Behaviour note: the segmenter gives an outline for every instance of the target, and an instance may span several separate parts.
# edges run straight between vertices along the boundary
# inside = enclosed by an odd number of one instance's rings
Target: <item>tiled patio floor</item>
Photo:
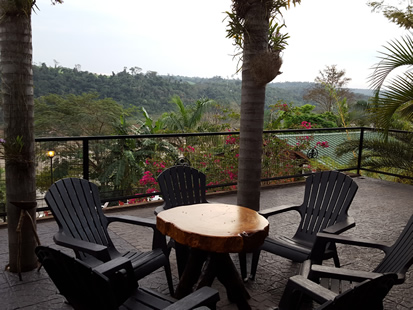
[[[413,212],[413,186],[395,183],[357,176],[356,181],[359,186],[359,190],[349,212],[356,220],[356,227],[345,234],[392,242],[396,239]],[[35,271],[23,273],[23,281],[19,281],[18,276],[3,270],[8,261],[7,229],[3,228],[0,232],[0,309],[71,309],[59,294],[43,269],[39,273]],[[272,309],[278,304],[288,277],[296,274],[299,269],[299,265],[283,258],[263,252],[260,259],[256,280],[247,282],[246,286],[252,297],[249,302],[253,309]],[[113,239],[118,248],[122,250],[137,248],[150,249],[151,245],[150,231],[145,228],[138,228],[132,225],[112,224],[110,228]],[[281,204],[301,204],[303,196],[303,185],[297,185],[263,190],[261,196],[261,209]],[[341,264],[354,269],[371,270],[383,256],[381,252],[368,249],[350,249],[339,247]],[[413,285],[412,272],[409,272],[405,283],[394,287],[385,300],[385,309],[413,309]],[[280,232],[293,234],[298,216],[294,213],[272,217],[270,221],[270,235]],[[164,272],[161,270],[140,281],[140,285],[168,293]],[[43,245],[53,245],[52,236],[57,230],[57,224],[52,220],[38,223],[38,234]],[[213,287],[219,289],[221,300],[218,305],[218,309],[225,310],[236,309],[235,305],[230,303],[226,297],[225,291],[218,281],[214,281]],[[118,213],[136,215],[146,217],[153,217],[153,207],[118,211]],[[226,195],[207,198],[211,202],[236,203],[236,195]],[[178,282],[175,257],[172,251],[171,260],[175,284]],[[236,266],[238,266],[237,254],[233,256]]]

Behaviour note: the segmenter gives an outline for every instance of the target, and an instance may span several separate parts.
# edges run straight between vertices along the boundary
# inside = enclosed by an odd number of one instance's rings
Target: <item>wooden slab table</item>
[[[234,205],[209,203],[204,203],[173,208],[160,212],[157,216],[157,229],[162,233],[169,236],[180,244],[191,247],[189,259],[175,293],[175,297],[181,298],[191,293],[195,285],[198,281],[197,288],[211,285],[215,277],[226,287],[228,298],[232,301],[237,303],[239,309],[251,309],[247,301],[250,297],[244,286],[243,282],[228,253],[251,252],[262,244],[268,235],[269,227],[268,221],[254,210]],[[201,271],[205,263],[205,269]]]

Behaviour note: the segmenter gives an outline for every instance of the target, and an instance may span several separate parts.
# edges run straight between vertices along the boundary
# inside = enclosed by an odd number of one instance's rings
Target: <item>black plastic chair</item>
[[[350,309],[355,310],[376,310],[383,309],[383,300],[394,284],[398,276],[390,272],[390,274],[378,274],[373,278],[365,281],[340,294],[337,294],[311,281],[300,275],[294,276],[288,280],[286,287],[279,304],[278,310],[291,310],[308,309],[308,305],[309,301],[314,301],[321,306],[314,308],[318,310],[346,310]]]
[[[304,200],[302,204],[298,206],[280,206],[260,211],[259,213],[268,219],[271,216],[288,211],[298,211],[302,219],[294,236],[290,238],[286,236],[267,237],[264,243],[257,251],[253,253],[250,278],[255,279],[261,249],[269,252],[292,260],[296,262],[302,262],[308,259],[309,257],[318,232],[323,231],[334,234],[339,234],[355,226],[354,220],[348,216],[348,210],[358,189],[358,186],[351,177],[337,171],[325,171],[313,174],[306,179]],[[329,243],[323,251],[323,259],[328,259],[333,258],[336,267],[340,267],[340,263],[334,243]],[[241,273],[243,278],[246,279],[246,260],[245,255],[240,257]]]
[[[203,203],[207,203],[206,196],[206,178],[205,174],[194,168],[184,165],[177,165],[166,169],[158,176],[157,181],[159,185],[162,196],[164,202],[163,205],[155,209],[155,213],[157,214],[162,211],[173,207],[187,205]]]
[[[161,206],[155,209],[155,214],[174,207],[202,203],[209,203],[206,199],[206,176],[198,170],[187,165],[177,165],[166,169],[159,175],[157,179],[164,202]],[[169,249],[173,247],[175,248],[179,278],[181,277],[185,268],[189,254],[189,247],[180,244],[171,239],[168,245]]]
[[[395,284],[400,284],[405,282],[406,273],[413,263],[413,214],[398,238],[393,245],[389,245],[383,242],[347,236],[339,236],[322,233],[317,234],[317,238],[311,256],[311,260],[305,262],[302,273],[312,279],[317,281],[321,278],[330,282],[330,278],[342,280],[338,285],[344,286],[346,281],[362,281],[372,277],[377,273],[397,273],[397,280]],[[339,244],[345,244],[354,246],[358,246],[366,248],[374,248],[382,250],[385,254],[381,262],[370,272],[350,270],[343,268],[336,269],[331,267],[321,265],[322,263],[322,252],[326,245],[332,242]]]
[[[53,184],[45,195],[45,200],[52,211],[59,227],[58,233],[53,237],[56,244],[73,249],[77,257],[92,266],[100,264],[122,256],[131,260],[135,275],[138,280],[148,275],[158,269],[164,266],[170,293],[173,294],[173,284],[170,265],[167,253],[166,238],[156,228],[156,220],[152,219],[121,215],[106,217],[102,210],[98,187],[87,180],[75,178],[68,178],[57,181]],[[139,251],[129,251],[121,254],[115,247],[108,233],[107,227],[111,223],[116,221],[153,228],[153,249],[147,252]]]
[[[177,309],[181,310],[188,309],[194,309],[201,306],[207,306],[212,309],[216,309],[216,304],[219,299],[219,295],[217,291],[209,287],[204,287],[178,301],[172,298],[151,290],[138,287],[131,261],[123,257],[119,257],[106,263],[100,265],[94,268],[79,260],[69,256],[57,250],[47,247],[40,246],[35,249],[36,254],[50,277],[60,292],[67,300],[72,307],[77,310],[102,310],[127,309],[131,310],[160,309],[166,309],[170,310]]]

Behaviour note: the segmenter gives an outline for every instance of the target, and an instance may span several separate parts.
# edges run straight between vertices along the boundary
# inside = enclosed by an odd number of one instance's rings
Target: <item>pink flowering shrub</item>
[[[316,143],[316,147],[319,146],[323,148],[325,148],[329,147],[328,141],[323,141],[325,142],[318,142]]]
[[[235,134],[230,132],[226,135],[189,137],[185,139],[173,141],[179,156],[182,156],[188,160],[191,166],[206,174],[207,180],[207,185],[215,185],[233,183],[237,183],[238,173],[239,143],[239,134]],[[302,135],[297,137],[295,143],[291,143],[291,140],[283,139],[273,134],[264,134],[263,139],[262,178],[268,178],[279,176],[295,175],[301,173],[303,164],[307,163],[306,152],[313,147],[322,148],[329,147],[328,141],[322,141],[314,143],[314,137],[312,134]],[[163,170],[174,165],[176,157],[168,159],[167,153],[158,153],[156,158],[147,159],[144,164],[144,173],[138,184],[142,189],[141,193],[152,193],[160,190],[156,178]],[[210,191],[236,189],[236,185],[231,185],[224,187],[219,187],[208,190]],[[313,124],[303,121],[301,127],[305,129],[311,129]],[[279,181],[268,181],[267,183],[291,182],[290,178]],[[146,198],[130,200],[135,202],[146,201]]]
[[[159,187],[155,177],[160,174],[163,170],[172,165],[166,163],[161,160],[151,159],[146,159],[145,163],[145,170],[142,177],[139,181],[139,187],[143,189],[146,194],[154,193],[159,191]],[[148,199],[145,197],[141,198],[135,198],[128,201],[129,203],[133,203],[146,202]],[[139,195],[143,193],[138,193],[135,195]],[[154,198],[154,196],[150,196],[149,198]]]

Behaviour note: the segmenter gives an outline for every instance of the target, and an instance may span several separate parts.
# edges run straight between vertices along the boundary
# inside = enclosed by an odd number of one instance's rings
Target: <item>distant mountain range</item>
[[[352,92],[364,95],[368,97],[372,97],[373,95],[373,91],[370,89],[350,89]]]

